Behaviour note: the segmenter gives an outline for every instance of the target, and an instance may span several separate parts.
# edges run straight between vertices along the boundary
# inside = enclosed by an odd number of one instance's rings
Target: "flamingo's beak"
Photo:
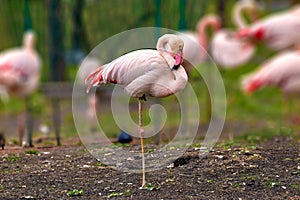
[[[240,38],[249,37],[250,35],[250,30],[246,28],[242,29],[236,32],[235,36],[238,38]]]
[[[182,63],[183,61],[183,53],[182,49],[179,49],[179,50],[176,54],[174,58],[175,58],[175,63],[172,69],[173,70],[177,70]]]

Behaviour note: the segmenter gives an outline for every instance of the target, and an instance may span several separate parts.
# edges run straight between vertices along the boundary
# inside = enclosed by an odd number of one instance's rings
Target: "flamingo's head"
[[[174,66],[173,66],[172,70],[177,70],[179,68],[183,61],[183,50],[181,47],[174,56],[175,62]]]
[[[169,46],[171,54],[175,61],[174,65],[172,69],[173,70],[177,70],[179,68],[183,61],[183,51],[184,43],[182,39],[177,36],[175,37],[171,37],[167,45]]]
[[[157,48],[160,52],[161,51],[167,52],[174,58],[175,62],[172,68],[172,70],[176,70],[179,68],[183,61],[183,51],[184,43],[182,39],[179,36],[171,34],[166,34],[161,37],[160,37],[158,41]]]
[[[244,28],[240,30],[236,33],[236,37],[238,38],[253,39],[260,41],[264,39],[265,37],[265,30],[263,28],[259,28],[253,31],[248,28]]]
[[[259,79],[255,79],[251,80],[251,75],[250,78],[248,78],[244,79],[243,84],[243,90],[245,94],[250,94],[261,88],[263,85],[263,81]]]

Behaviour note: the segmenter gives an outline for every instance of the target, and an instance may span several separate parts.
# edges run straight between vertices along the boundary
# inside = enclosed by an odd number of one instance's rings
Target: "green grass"
[[[109,198],[118,197],[122,195],[122,193],[117,192],[113,192],[106,197]]]
[[[100,162],[98,162],[94,164],[94,166],[101,167],[106,167],[106,165]]]
[[[288,136],[292,137],[292,130],[284,128],[282,128],[277,130],[273,129],[264,129],[253,131],[246,132],[238,136],[234,137],[234,139],[232,140],[226,140],[222,142],[221,142],[217,145],[226,149],[233,147],[235,147],[256,148],[256,145],[260,144],[260,143],[273,138],[276,136]]]
[[[29,150],[25,150],[24,153],[26,154],[33,155],[37,155],[40,153],[36,150],[33,149]]]
[[[10,169],[6,169],[0,170],[0,174],[17,174],[21,172],[23,170],[19,168],[20,169],[16,169],[8,168]]]
[[[21,161],[22,160],[22,156],[16,154],[13,154],[9,155],[2,158],[8,162],[12,162]]]

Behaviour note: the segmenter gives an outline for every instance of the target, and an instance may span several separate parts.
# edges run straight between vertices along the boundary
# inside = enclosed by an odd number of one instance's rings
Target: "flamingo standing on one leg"
[[[4,92],[9,95],[14,95],[24,97],[26,98],[26,105],[27,103],[27,97],[37,88],[39,81],[40,63],[40,59],[34,48],[35,42],[35,34],[31,31],[29,31],[24,34],[23,42],[23,46],[20,48],[16,48],[8,50],[0,54],[0,84],[1,88],[5,90]],[[20,118],[19,125],[19,140],[21,146],[24,133],[25,121],[24,119]],[[29,141],[29,145],[32,146],[31,141]]]
[[[124,55],[116,59],[111,62],[100,67],[86,78],[86,82],[90,81],[87,91],[93,86],[112,83],[121,85],[131,96],[139,99],[138,103],[139,119],[139,130],[141,137],[142,159],[142,186],[145,186],[145,170],[144,147],[143,145],[144,131],[142,127],[142,100],[145,100],[148,95],[160,98],[168,96],[184,89],[188,79],[187,75],[184,69],[181,65],[183,59],[182,54],[184,43],[178,36],[170,34],[165,34],[159,38],[156,46],[157,50],[138,50]]]
[[[268,16],[259,21],[258,21],[247,28],[242,29],[237,33],[238,37],[245,38],[255,39],[256,40],[265,42],[270,48],[277,51],[289,48],[294,47],[300,44],[300,20],[299,22],[300,14],[300,6],[298,5],[288,10]]]

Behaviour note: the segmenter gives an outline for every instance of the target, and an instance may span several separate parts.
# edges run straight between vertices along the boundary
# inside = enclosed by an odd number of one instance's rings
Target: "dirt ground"
[[[141,183],[141,174],[127,173],[115,170],[103,165],[94,158],[82,146],[67,146],[51,148],[17,149],[9,149],[0,151],[0,199],[123,199],[251,199],[300,199],[300,143],[294,143],[291,138],[279,136],[253,147],[244,148],[238,147],[217,147],[205,156],[199,159],[197,148],[191,148],[180,158],[175,161],[173,167],[166,168],[146,174],[146,182],[153,184],[144,189],[140,189]]]

